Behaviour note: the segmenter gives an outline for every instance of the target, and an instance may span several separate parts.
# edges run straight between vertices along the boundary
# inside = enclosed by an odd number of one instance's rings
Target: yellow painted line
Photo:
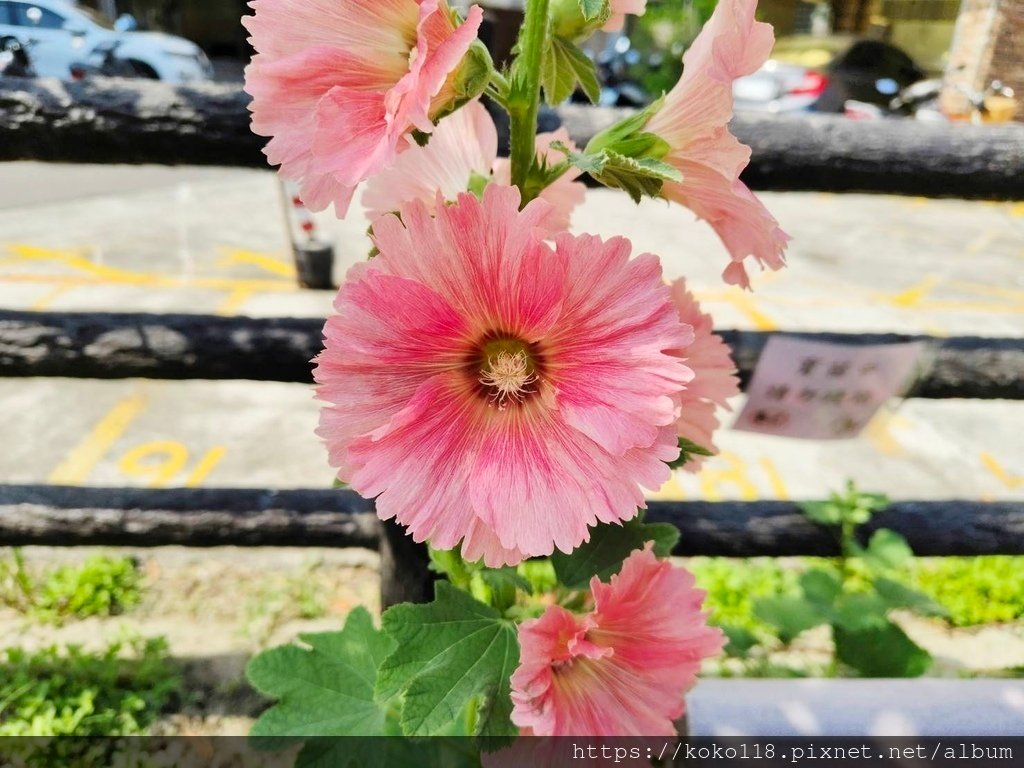
[[[241,308],[252,296],[255,291],[245,288],[237,288],[229,292],[227,296],[218,306],[215,311],[216,314],[227,316],[237,314]]]
[[[1015,475],[1006,470],[992,454],[983,451],[980,455],[981,462],[1007,489],[1014,490],[1024,487],[1024,475]]]
[[[910,422],[904,418],[884,411],[878,413],[870,422],[865,431],[865,435],[874,448],[883,455],[892,456],[902,455],[906,452],[903,446],[891,431],[894,426],[903,427],[909,426]]]
[[[779,326],[770,317],[760,310],[754,300],[747,294],[739,290],[730,293],[730,303],[739,311],[747,317],[757,330],[764,331],[777,330]]]
[[[49,308],[55,300],[73,289],[73,285],[62,284],[53,287],[32,303],[30,309],[34,311],[43,311]]]
[[[772,460],[766,457],[762,457],[759,462],[767,477],[774,496],[777,500],[787,500],[790,498],[788,490],[777,468]]]
[[[122,399],[95,425],[91,431],[65,458],[48,476],[47,482],[56,485],[76,485],[82,483],[136,418],[140,415],[147,405],[147,399],[142,393],[136,392]]]
[[[1024,202],[1019,202],[1012,205],[1009,212],[1011,216],[1019,218],[1024,217]]]
[[[298,290],[295,283],[266,279],[196,278],[175,278],[161,277],[157,282],[153,283],[153,287],[170,288],[198,288],[222,291],[245,289],[257,292],[293,292]],[[52,284],[56,283],[76,286],[115,285],[117,281],[73,275],[57,275],[14,273],[0,273],[0,282]]]
[[[224,249],[224,255],[218,262],[218,266],[230,266],[238,264],[244,264],[253,266],[275,275],[294,279],[296,275],[296,269],[294,265],[268,254],[240,249]]]
[[[227,452],[227,448],[223,446],[215,446],[203,457],[185,481],[185,487],[199,487],[222,460]]]
[[[1016,290],[965,281],[955,281],[950,285],[965,292],[974,293],[985,296],[990,296],[1000,298],[1005,298],[1024,302],[1024,290]]]
[[[879,296],[882,300],[902,308],[916,307],[943,281],[939,276],[929,275],[905,290],[889,295],[883,294]]]

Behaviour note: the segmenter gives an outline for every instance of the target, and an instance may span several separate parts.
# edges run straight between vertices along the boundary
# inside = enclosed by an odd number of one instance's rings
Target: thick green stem
[[[509,103],[510,125],[511,129],[510,148],[512,183],[520,188],[523,194],[523,204],[529,201],[527,186],[528,174],[535,157],[535,141],[540,99],[540,78],[549,25],[548,17],[550,0],[527,0],[524,22],[519,36],[519,56],[515,64],[515,76]]]

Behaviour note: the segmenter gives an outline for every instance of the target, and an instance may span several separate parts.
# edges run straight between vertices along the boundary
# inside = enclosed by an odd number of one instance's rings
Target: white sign
[[[777,336],[768,339],[749,386],[747,403],[732,429],[807,439],[840,439],[856,437],[888,399],[903,392],[925,347],[924,342],[915,342],[864,346],[844,345]]]

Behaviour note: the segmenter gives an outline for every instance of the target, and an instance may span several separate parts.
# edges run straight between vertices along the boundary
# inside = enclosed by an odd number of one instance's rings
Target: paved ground
[[[661,254],[670,277],[686,273],[721,327],[913,332],[1018,336],[1024,333],[1024,203],[996,204],[858,195],[774,194],[763,197],[793,238],[788,270],[757,276],[753,295],[726,286],[717,278],[726,258],[712,231],[682,210],[651,201],[637,209],[622,196],[596,190],[576,218],[576,229],[605,235],[628,234],[637,249]],[[4,164],[0,189],[0,307],[15,309],[179,311],[227,314],[324,316],[330,309],[331,294],[296,289],[279,188],[272,174],[255,171]],[[323,486],[331,477],[313,432],[317,409],[306,386],[235,382],[203,382],[0,380],[0,410],[12,439],[0,457],[0,482],[46,482],[79,484]],[[897,497],[1024,498],[1024,404],[968,401],[908,401],[879,417],[858,440],[818,443],[725,431],[719,441],[724,451],[697,476],[679,476],[659,493],[676,498],[795,498],[819,495],[849,478]],[[339,280],[348,266],[364,257],[366,221],[354,215],[346,223],[320,216],[321,233],[337,245]]]

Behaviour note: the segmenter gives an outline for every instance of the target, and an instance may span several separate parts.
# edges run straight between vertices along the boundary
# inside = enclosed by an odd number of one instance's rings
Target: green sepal
[[[714,452],[683,437],[678,437],[678,443],[680,450],[680,454],[678,458],[668,463],[668,466],[673,469],[678,469],[684,467],[694,456],[705,457],[714,456]]]

